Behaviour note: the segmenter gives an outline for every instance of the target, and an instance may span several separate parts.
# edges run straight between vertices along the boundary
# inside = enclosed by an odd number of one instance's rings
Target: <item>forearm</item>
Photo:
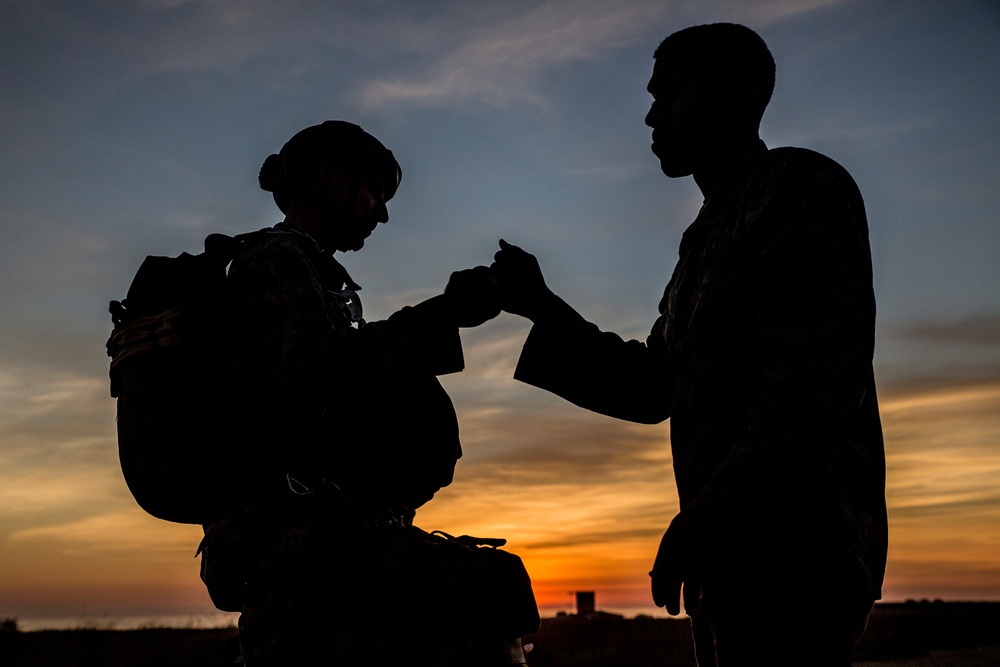
[[[624,420],[642,423],[660,423],[669,417],[671,401],[669,373],[665,349],[653,342],[626,341],[614,333],[603,332],[587,321],[562,300],[555,297],[544,317],[535,323],[524,346],[514,375],[515,379],[552,392],[582,408]]]

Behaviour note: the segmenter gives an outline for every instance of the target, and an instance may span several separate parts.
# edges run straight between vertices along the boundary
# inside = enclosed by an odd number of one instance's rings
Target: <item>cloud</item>
[[[947,387],[883,400],[881,408],[886,442],[888,473],[887,487],[892,509],[900,512],[900,516],[916,518],[922,513],[952,514],[970,517],[975,506],[992,511],[1000,511],[1000,495],[995,487],[1000,474],[1000,384],[994,383],[953,388]]]
[[[887,460],[887,497],[890,533],[890,563],[887,575],[887,595],[894,598],[927,596],[926,590],[939,590],[934,595],[964,594],[974,589],[1000,591],[1000,556],[996,551],[997,527],[1000,523],[1000,494],[997,489],[1000,470],[1000,382],[959,387],[944,387],[891,397],[881,401]]]
[[[1000,315],[987,311],[953,319],[931,320],[905,320],[885,326],[886,343],[880,343],[881,350],[877,357],[881,386],[897,393],[904,392],[926,391],[934,387],[950,387],[958,391],[963,387],[996,382],[1000,377]]]
[[[106,381],[102,378],[18,369],[12,372],[9,368],[0,373],[0,455],[0,537],[24,525],[49,526],[106,512],[109,508],[133,506],[118,466],[115,438],[115,403],[108,397]]]
[[[10,55],[25,66],[14,68],[12,92],[35,89],[40,74],[56,88],[64,87],[77,101],[92,99],[95,92],[119,88],[159,72],[200,70],[237,74],[245,67],[253,71],[255,87],[275,86],[295,97],[311,79],[327,77],[331,69],[344,69],[370,81],[359,85],[358,99],[364,110],[395,106],[436,106],[476,104],[502,108],[513,103],[545,107],[544,76],[560,65],[605,59],[618,48],[661,38],[663,33],[696,20],[726,19],[766,25],[849,0],[765,0],[754,2],[723,1],[707,9],[695,0],[630,0],[613,4],[598,0],[556,0],[500,6],[489,2],[359,3],[289,0],[280,4],[263,0],[141,0],[73,3],[14,3],[4,35],[11,42]],[[378,76],[380,70],[397,74]]]
[[[194,554],[192,535],[198,535],[200,527],[166,523],[152,518],[137,509],[128,508],[119,511],[91,516],[60,524],[32,527],[14,532],[7,537],[12,542],[41,541],[60,544],[78,553],[98,553],[114,551],[137,551],[182,553],[186,555]]]
[[[104,437],[114,430],[114,403],[108,395],[107,382],[104,378],[38,372],[33,375],[22,372],[13,373],[0,371],[0,396],[4,409],[0,416],[0,434],[4,442],[3,453],[7,455],[19,454],[39,461],[45,454],[45,448],[68,442],[87,442]]]
[[[49,450],[46,458],[57,461],[46,466],[32,465],[12,461],[10,456],[0,457],[0,462],[7,472],[1,477],[0,500],[0,518],[9,526],[11,517],[29,518],[34,521],[51,521],[90,511],[95,507],[104,507],[121,504],[125,497],[123,480],[113,464],[93,465],[67,465],[66,461],[75,457],[66,449],[91,448],[94,444],[113,447],[113,443],[105,440],[65,441],[62,452]]]
[[[766,115],[763,124],[763,138],[770,143],[785,145],[829,145],[848,144],[860,147],[867,151],[882,150],[889,146],[910,140],[916,135],[928,132],[936,126],[936,120],[926,115],[899,119],[893,122],[872,123],[861,116],[854,118],[845,117],[845,110],[837,107],[820,116],[810,116],[808,128],[776,131],[777,139],[770,141],[767,133],[770,116]]]
[[[470,28],[461,42],[443,51],[426,72],[407,77],[382,78],[365,85],[360,92],[362,109],[374,109],[397,105],[431,107],[472,104],[499,107],[524,104],[543,107],[548,106],[542,78],[553,69],[567,64],[601,60],[617,49],[648,39],[652,30],[662,39],[661,31],[684,27],[677,20],[703,9],[691,1],[636,0],[611,4],[603,1],[549,0],[531,6],[528,11]],[[744,16],[758,25],[776,22],[814,10],[840,4],[844,0],[814,0],[810,2],[779,1],[751,3],[724,2],[717,13]],[[656,44],[649,45],[650,57]]]
[[[368,109],[401,104],[421,106],[439,106],[470,101],[496,107],[514,104],[545,105],[544,95],[538,90],[538,77],[553,66],[600,58],[612,49],[634,39],[636,27],[661,18],[670,8],[669,3],[647,2],[616,4],[585,2],[544,2],[536,5],[528,12],[472,29],[460,44],[445,53],[426,75],[410,79],[399,78],[381,79],[364,86],[361,93],[362,107]]]
[[[899,336],[933,344],[971,345],[994,348],[1000,348],[1000,313],[978,313],[962,318],[943,322],[931,321],[918,321],[899,324],[893,327],[893,332]]]

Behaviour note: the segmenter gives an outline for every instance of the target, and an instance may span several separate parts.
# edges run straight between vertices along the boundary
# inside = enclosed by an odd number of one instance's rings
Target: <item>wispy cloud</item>
[[[164,523],[148,516],[138,509],[128,508],[119,511],[91,516],[60,524],[33,527],[14,532],[7,538],[14,542],[43,541],[62,545],[77,553],[101,553],[122,550],[164,552],[182,552],[193,555],[192,535],[196,535],[201,528]]]
[[[1000,496],[996,484],[1000,471],[1000,384],[994,383],[963,387],[943,388],[889,398],[882,405],[887,457],[887,497],[890,525],[890,566],[887,575],[887,595],[894,597],[922,597],[937,588],[937,595],[963,595],[962,590],[1000,590],[1000,560],[996,551],[1000,522]]]
[[[436,106],[475,104],[498,107],[520,104],[547,106],[543,76],[560,65],[600,60],[615,49],[648,39],[651,32],[659,38],[666,37],[661,32],[684,27],[683,17],[691,13],[697,4],[688,0],[632,0],[613,4],[597,0],[547,0],[502,21],[472,27],[460,43],[445,51],[424,72],[408,78],[396,77],[379,79],[364,86],[360,94],[362,109],[372,109],[395,105]],[[846,0],[814,0],[803,2],[776,1],[719,3],[720,20],[734,20],[739,16],[756,25],[775,23],[793,16],[840,3]],[[656,43],[649,43],[650,56]]]
[[[37,526],[49,526],[82,519],[132,503],[118,467],[115,431],[114,401],[107,395],[107,385],[103,378],[20,371],[16,374],[0,373],[0,538],[27,523]]]
[[[965,385],[997,382],[1000,377],[1000,316],[990,311],[981,311],[953,319],[932,320],[916,319],[894,323],[886,326],[887,342],[884,346],[879,368],[886,386],[898,391],[915,391],[921,388],[949,386],[958,389]]]
[[[960,319],[940,322],[925,321],[902,323],[893,327],[893,331],[900,336],[934,344],[972,345],[996,348],[1000,346],[1000,313],[978,313]]]
[[[925,115],[899,119],[890,123],[872,123],[857,119],[845,118],[844,109],[835,109],[822,116],[809,117],[809,127],[797,130],[777,132],[773,142],[777,145],[810,145],[815,146],[835,144],[840,142],[863,147],[867,150],[884,148],[885,146],[902,142],[935,126],[937,120]],[[769,140],[768,132],[771,128],[768,124],[769,116],[765,115],[762,131],[764,140]]]
[[[529,12],[516,15],[502,22],[483,25],[468,32],[463,42],[445,53],[426,75],[413,79],[393,78],[374,81],[363,88],[361,96],[363,108],[376,108],[396,104],[428,106],[473,102],[499,107],[515,104],[545,105],[545,98],[538,85],[540,76],[552,67],[568,63],[598,59],[611,49],[633,40],[645,24],[662,19],[672,7],[670,2],[635,2],[614,4],[587,2],[549,2],[537,3]]]

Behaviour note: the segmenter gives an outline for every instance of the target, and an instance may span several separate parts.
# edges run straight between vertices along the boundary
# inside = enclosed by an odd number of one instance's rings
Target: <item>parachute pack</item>
[[[227,267],[243,244],[279,231],[267,229],[236,236],[217,234],[206,237],[204,253],[193,255],[184,253],[176,257],[148,256],[137,271],[124,300],[110,302],[113,331],[107,343],[110,367],[111,395],[117,399],[119,457],[125,480],[137,503],[152,516],[176,523],[204,523],[237,492],[240,476],[238,453],[251,428],[237,395],[230,356]]]

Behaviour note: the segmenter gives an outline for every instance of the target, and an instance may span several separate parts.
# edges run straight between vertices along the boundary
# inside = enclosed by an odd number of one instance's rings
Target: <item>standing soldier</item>
[[[240,640],[246,665],[465,665],[470,651],[492,654],[480,664],[524,664],[519,636],[514,630],[463,626],[465,590],[462,577],[449,577],[448,564],[427,554],[451,553],[460,547],[449,543],[436,552],[421,548],[426,534],[411,526],[415,510],[451,481],[460,450],[455,410],[436,376],[464,368],[458,327],[476,326],[500,313],[497,299],[469,299],[466,294],[494,292],[491,272],[485,266],[454,273],[443,294],[397,312],[384,321],[365,323],[357,293],[360,288],[333,256],[336,251],[359,251],[378,224],[388,222],[387,204],[400,184],[401,170],[392,153],[360,127],[340,120],[303,129],[264,162],[258,178],[285,216],[272,232],[244,246],[229,270],[234,322],[235,369],[254,417],[254,434],[244,451],[253,473],[245,495],[205,528],[203,578],[219,605],[241,611]]]
[[[587,322],[547,287],[533,255],[502,241],[494,266],[500,284],[503,308],[534,322],[514,377],[557,394],[584,408],[631,421],[654,424],[670,418],[673,463],[681,507],[664,534],[651,574],[654,602],[679,614],[682,585],[684,608],[692,616],[699,665],[801,664],[847,666],[874,600],[879,599],[886,559],[885,457],[872,368],[875,316],[870,249],[864,203],[852,178],[842,167],[820,154],[799,148],[766,149],[757,130],[774,85],[775,62],[760,36],[741,25],[716,24],[689,28],[669,36],[658,48],[648,90],[654,99],[646,120],[663,173],[670,178],[692,176],[704,195],[704,206],[682,237],[677,263],[647,341],[626,341]]]

